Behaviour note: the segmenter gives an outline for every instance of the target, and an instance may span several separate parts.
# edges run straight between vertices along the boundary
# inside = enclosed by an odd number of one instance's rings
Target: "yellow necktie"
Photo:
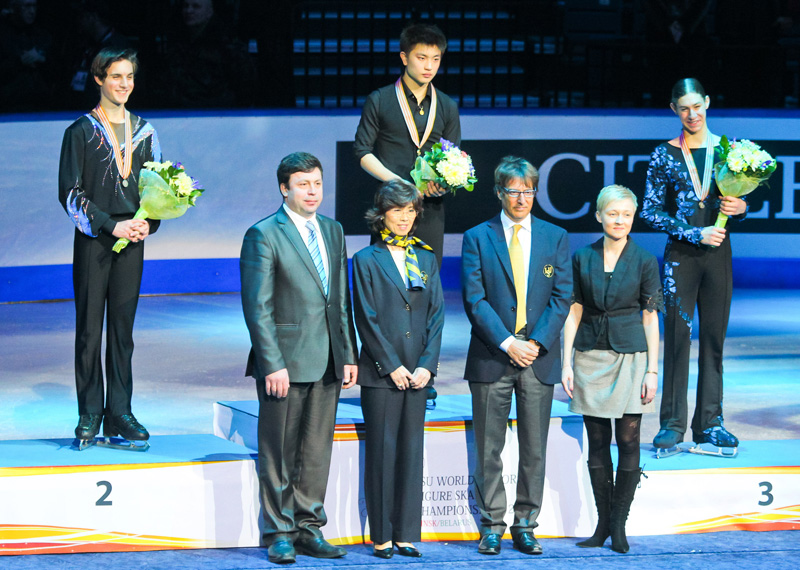
[[[523,292],[525,289],[525,276],[523,254],[522,248],[518,237],[518,233],[522,226],[516,223],[513,227],[513,233],[509,247],[509,252],[514,280],[517,302],[515,332],[516,333],[523,329],[526,324],[526,300]]]

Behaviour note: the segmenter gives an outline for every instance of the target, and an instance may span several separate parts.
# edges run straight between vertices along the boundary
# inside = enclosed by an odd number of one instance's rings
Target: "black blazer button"
[[[516,307],[511,307],[511,311],[514,312],[516,311]]]
[[[405,334],[406,338],[411,338],[411,334],[410,332],[406,332]]]

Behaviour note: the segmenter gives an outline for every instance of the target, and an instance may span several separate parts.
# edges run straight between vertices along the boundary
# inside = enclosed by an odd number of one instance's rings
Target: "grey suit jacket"
[[[510,360],[507,354],[499,348],[500,344],[513,333],[516,317],[516,297],[510,259],[500,216],[500,215],[467,231],[463,236],[461,278],[464,307],[472,326],[471,337],[464,378],[472,382],[495,382],[506,372]],[[545,384],[560,383],[560,333],[569,311],[572,292],[572,272],[567,234],[563,229],[532,216],[531,233],[531,249],[526,306],[527,338],[535,340],[542,345],[539,356],[531,366],[538,379]]]
[[[244,316],[249,331],[252,347],[248,360],[246,374],[260,380],[280,369],[287,368],[290,382],[315,382],[323,377],[331,353],[337,377],[342,378],[344,364],[357,364],[355,337],[350,300],[345,242],[341,225],[325,216],[317,215],[329,262],[329,294],[325,296],[321,281],[300,233],[281,206],[276,213],[250,227],[245,235],[240,256],[241,293]]]
[[[388,375],[403,364],[411,373],[419,366],[437,375],[444,320],[444,302],[437,261],[434,253],[415,247],[421,270],[428,276],[425,290],[408,291],[390,253],[384,242],[378,242],[358,252],[353,256],[354,307],[356,324],[362,344],[359,365],[358,384],[371,387],[396,388]]]

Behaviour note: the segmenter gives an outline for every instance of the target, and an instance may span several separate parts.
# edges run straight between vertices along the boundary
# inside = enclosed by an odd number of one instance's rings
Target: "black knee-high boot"
[[[636,488],[639,483],[642,470],[639,468],[634,470],[617,470],[612,503],[610,531],[612,542],[612,550],[626,554],[629,550],[625,529],[625,525],[634,496]]]
[[[614,490],[613,473],[613,466],[609,464],[595,467],[589,466],[589,473],[596,507],[598,515],[598,520],[596,528],[593,535],[589,538],[583,541],[577,543],[577,546],[586,548],[593,547],[602,547],[605,541],[610,535],[612,500]]]

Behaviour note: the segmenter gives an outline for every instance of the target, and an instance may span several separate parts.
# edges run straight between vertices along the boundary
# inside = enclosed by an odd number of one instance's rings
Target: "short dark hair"
[[[107,77],[108,69],[114,62],[126,60],[132,64],[134,74],[137,72],[139,63],[136,50],[125,48],[107,47],[100,50],[93,60],[91,66],[91,71],[93,75],[102,81]]]
[[[417,226],[423,211],[423,197],[413,184],[401,179],[392,179],[382,183],[374,195],[373,206],[364,214],[371,232],[378,234],[385,228],[384,216],[387,211],[396,207],[403,207],[411,203],[418,214],[408,235],[412,235]]]
[[[311,172],[317,167],[322,175],[323,169],[321,163],[318,158],[311,154],[306,152],[295,152],[288,155],[282,159],[277,169],[277,177],[279,185],[288,185],[291,175],[297,172]]]
[[[402,53],[409,54],[415,46],[420,44],[425,45],[434,45],[438,47],[442,54],[446,51],[447,45],[447,41],[445,36],[441,30],[435,25],[431,24],[417,24],[407,25],[402,31],[400,37],[400,49]]]
[[[502,158],[494,173],[495,192],[499,192],[509,184],[513,179],[518,179],[530,184],[534,188],[538,185],[539,179],[539,172],[530,162],[523,158],[508,155]]]
[[[702,98],[706,98],[706,93],[703,87],[697,79],[693,78],[685,78],[678,81],[673,87],[671,93],[671,102],[674,104],[682,97],[688,94],[695,93],[699,94]]]

